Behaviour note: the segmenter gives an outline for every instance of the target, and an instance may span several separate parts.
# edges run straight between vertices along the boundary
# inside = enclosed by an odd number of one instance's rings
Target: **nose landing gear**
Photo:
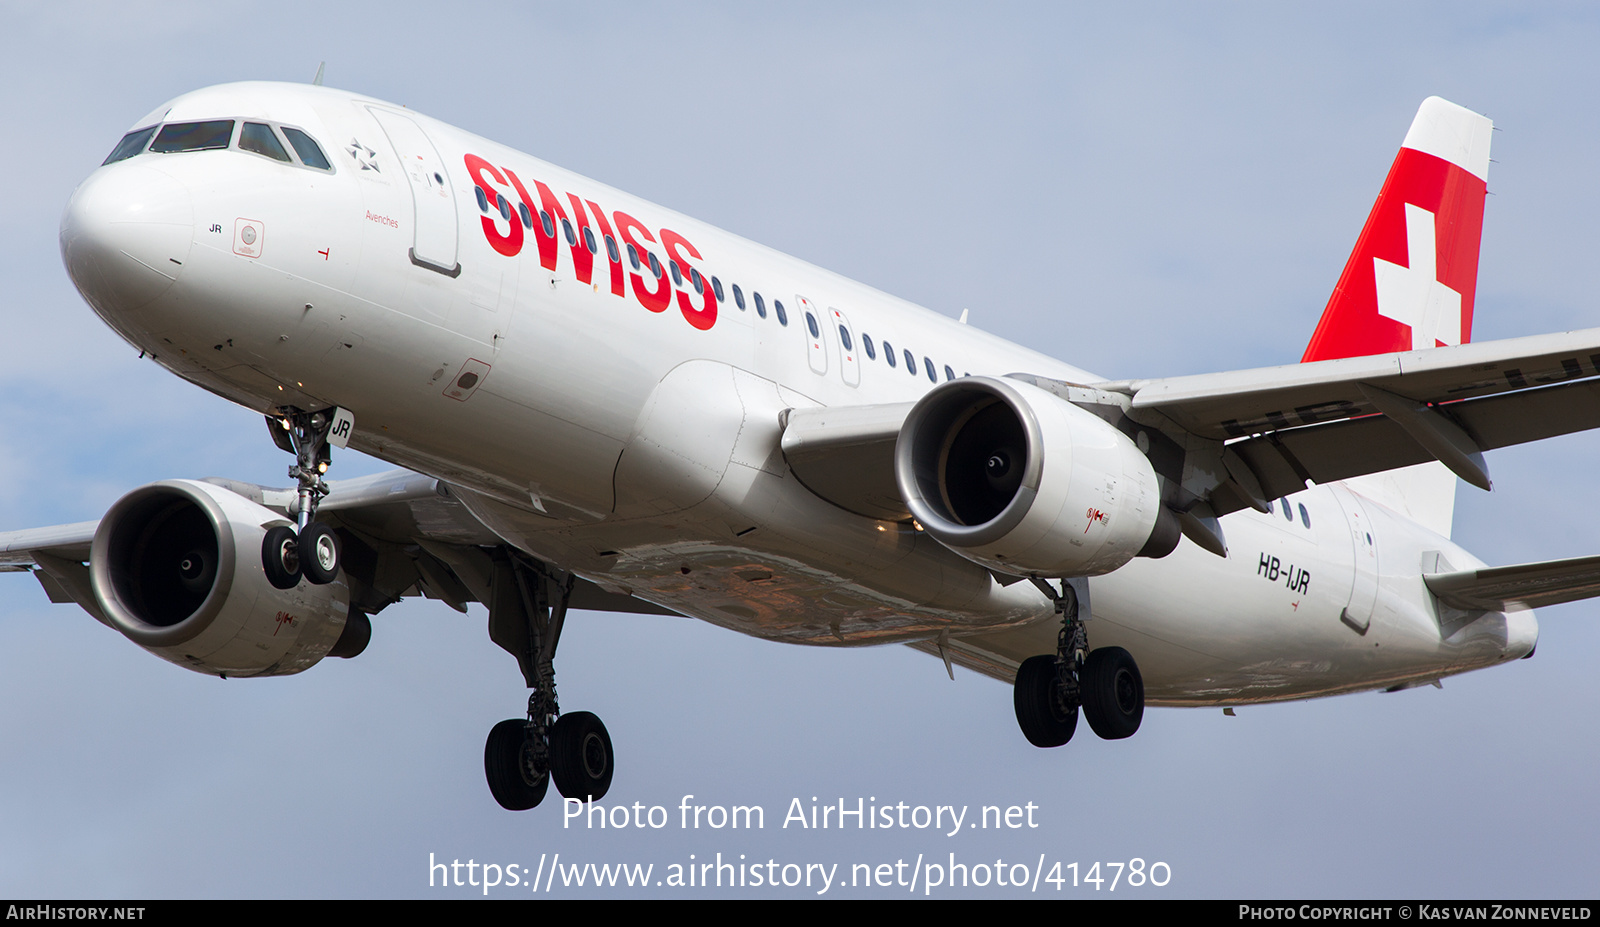
[[[263,540],[262,558],[264,570],[270,583],[278,589],[291,589],[299,583],[301,572],[297,531],[286,525],[279,525],[268,529]]]
[[[298,537],[301,571],[309,582],[320,585],[332,582],[338,577],[341,552],[338,536],[323,522],[310,522],[302,527]]]
[[[323,478],[331,463],[329,436],[337,416],[334,409],[311,413],[285,406],[265,418],[276,446],[295,455],[295,463],[288,469],[288,475],[297,480],[296,530],[281,525],[269,531],[263,545],[263,567],[270,581],[278,588],[292,588],[302,576],[311,583],[320,585],[333,582],[339,575],[341,552],[339,537],[328,525],[314,521],[317,506],[329,490]]]

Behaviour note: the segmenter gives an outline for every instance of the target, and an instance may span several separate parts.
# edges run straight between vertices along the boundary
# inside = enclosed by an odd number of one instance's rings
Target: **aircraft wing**
[[[1223,443],[1245,463],[1260,485],[1259,498],[1270,499],[1303,489],[1307,480],[1322,483],[1438,459],[1467,481],[1488,489],[1489,481],[1482,451],[1600,427],[1600,328],[1580,331],[1214,374],[1093,384],[1096,389],[1130,396],[1129,417],[1153,426]],[[1212,499],[1215,515],[1245,507],[1252,493],[1235,491]]]
[[[40,550],[64,557],[70,557],[80,561],[88,560],[90,547],[98,521],[90,521],[72,524],[21,531],[0,532],[0,572],[29,571],[35,564],[30,551]]]
[[[1600,596],[1600,556],[1585,557],[1443,573],[1425,573],[1423,578],[1430,591],[1444,604],[1467,611],[1499,611],[1549,606]]]
[[[352,606],[372,614],[405,596],[421,595],[439,600],[464,613],[468,602],[490,602],[495,563],[488,551],[505,543],[482,525],[451,492],[448,484],[409,471],[397,470],[366,477],[330,482],[330,493],[318,507],[318,519],[334,528],[341,538]],[[108,623],[94,598],[87,564],[98,520],[66,525],[0,533],[0,571],[32,571],[53,603],[75,602],[103,623]],[[677,613],[626,594],[609,591],[580,578],[574,587],[570,606],[578,609],[672,615]],[[287,517],[295,491],[215,478],[207,480]]]
[[[1171,439],[1167,476],[1220,515],[1305,489],[1307,481],[1324,483],[1439,459],[1470,483],[1489,488],[1482,451],[1600,427],[1600,329],[1212,374],[1079,385],[1013,374],[1102,414],[1125,431],[1152,427]],[[796,477],[816,494],[848,510],[874,518],[903,519],[909,516],[894,480],[893,455],[900,428],[914,403],[790,410],[783,421],[782,451]],[[1217,458],[1215,467],[1183,462],[1207,454]],[[1193,482],[1197,470],[1217,475],[1212,484]]]
[[[897,485],[894,469],[895,446],[902,424],[915,403],[908,403],[791,409],[783,414],[781,446],[786,461],[799,481],[817,495],[849,511],[869,517],[897,521],[911,517]]]

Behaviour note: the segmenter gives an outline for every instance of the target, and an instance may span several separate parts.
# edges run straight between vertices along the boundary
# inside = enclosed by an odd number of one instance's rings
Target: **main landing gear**
[[[1140,727],[1144,705],[1142,677],[1132,656],[1121,647],[1104,647],[1089,651],[1080,609],[1087,609],[1087,584],[1082,580],[1063,580],[1059,593],[1043,579],[1031,577],[1032,582],[1054,601],[1057,613],[1063,616],[1055,654],[1034,656],[1020,664],[1014,685],[1014,707],[1019,726],[1029,742],[1039,747],[1055,747],[1067,743],[1075,733],[1080,705],[1093,731],[1104,740],[1130,737]]]
[[[269,581],[279,589],[293,588],[303,578],[317,585],[332,583],[339,576],[341,551],[338,535],[326,524],[314,520],[317,507],[329,490],[323,478],[332,460],[327,438],[334,419],[331,410],[311,413],[286,406],[265,418],[274,443],[282,449],[294,454],[297,462],[289,468],[288,475],[298,481],[296,527],[281,525],[268,530],[263,541],[262,562]]]
[[[529,810],[545,798],[552,777],[562,797],[596,802],[608,792],[614,769],[614,754],[608,732],[598,717],[588,712],[560,713],[555,686],[553,660],[576,578],[502,548],[496,558],[491,588],[490,639],[517,657],[530,691],[525,719],[509,719],[496,724],[487,738],[484,756],[486,780],[496,801],[507,810]]]

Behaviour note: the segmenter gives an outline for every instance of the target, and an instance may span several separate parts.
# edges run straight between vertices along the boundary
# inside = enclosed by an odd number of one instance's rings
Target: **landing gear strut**
[[[614,754],[608,732],[598,717],[588,712],[560,713],[556,692],[553,661],[576,578],[503,548],[495,562],[490,603],[490,634],[494,642],[517,657],[530,691],[525,719],[502,720],[491,731],[485,747],[485,774],[495,800],[507,810],[527,810],[541,803],[552,777],[562,797],[596,802],[608,792],[614,769]]]
[[[327,525],[314,520],[317,507],[329,490],[323,478],[332,460],[328,437],[334,418],[332,410],[310,413],[291,407],[283,407],[265,418],[275,445],[295,455],[295,463],[288,469],[288,475],[297,480],[296,529],[282,526],[269,530],[263,545],[263,565],[270,582],[278,588],[293,588],[302,576],[311,583],[320,585],[333,582],[339,575],[341,551],[338,535]]]
[[[1042,748],[1067,744],[1075,731],[1080,706],[1093,731],[1103,739],[1120,739],[1133,735],[1141,724],[1144,702],[1142,678],[1133,657],[1121,647],[1103,647],[1089,652],[1081,611],[1087,608],[1087,584],[1083,579],[1063,580],[1059,592],[1045,580],[1033,576],[1029,579],[1055,603],[1056,612],[1063,617],[1055,654],[1033,656],[1020,665],[1014,685],[1014,708],[1019,725],[1029,742]]]

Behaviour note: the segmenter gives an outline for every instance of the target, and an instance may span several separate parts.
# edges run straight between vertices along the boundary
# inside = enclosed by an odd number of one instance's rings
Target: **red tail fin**
[[[1492,124],[1488,118],[1433,96],[1422,103],[1301,361],[1303,362],[1427,348],[1470,341]]]

